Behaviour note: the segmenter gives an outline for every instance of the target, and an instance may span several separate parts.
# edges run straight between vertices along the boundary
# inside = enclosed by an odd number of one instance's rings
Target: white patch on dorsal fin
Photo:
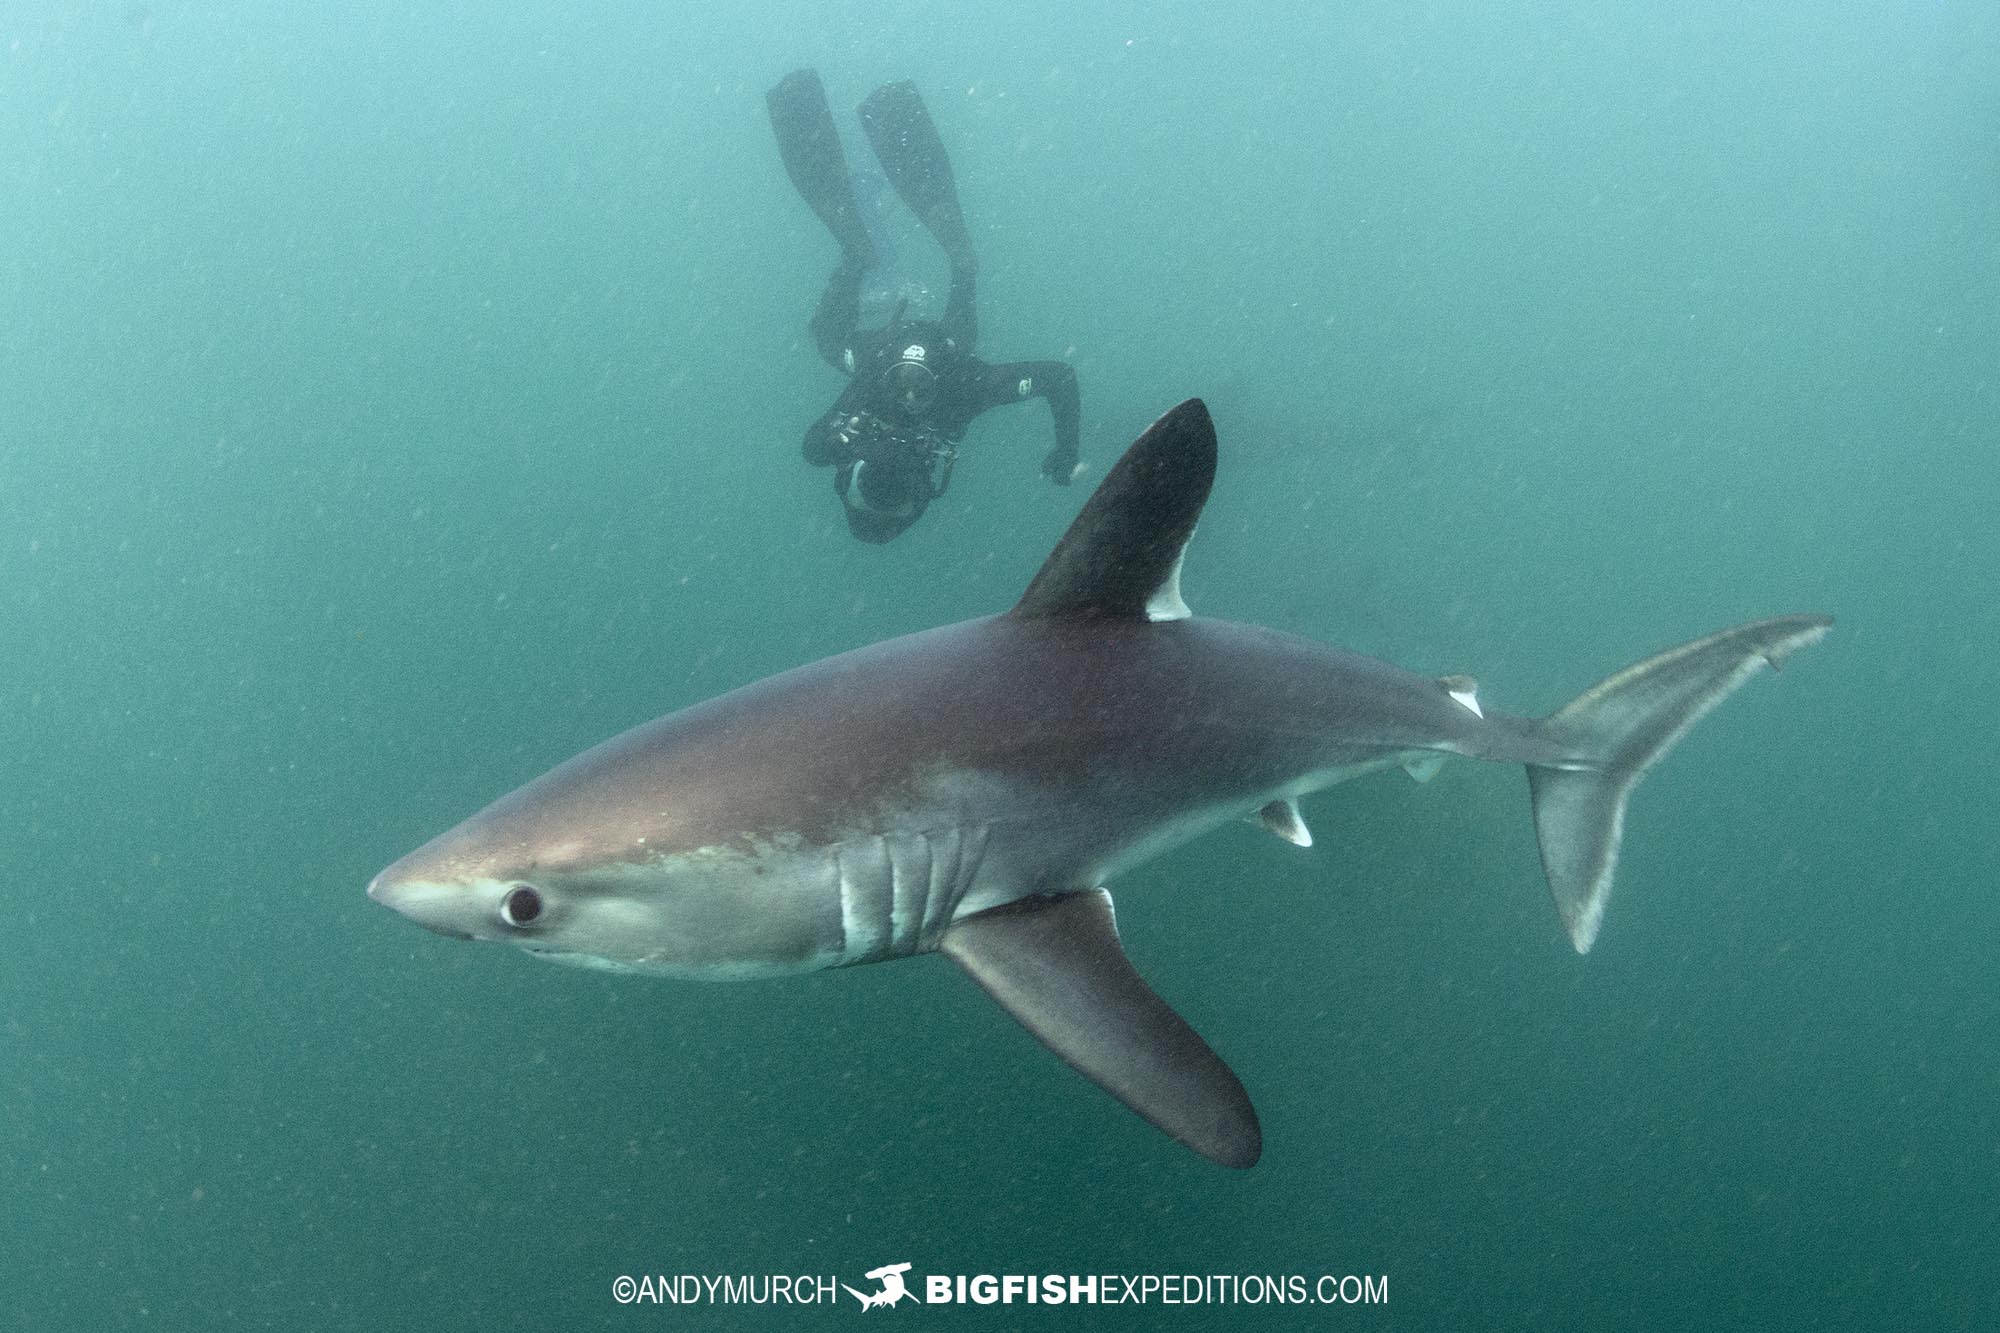
[[[1430,753],[1403,763],[1404,771],[1413,779],[1419,783],[1428,782],[1440,770],[1446,757],[1440,753]]]
[[[1192,615],[1180,591],[1180,576],[1187,549],[1183,546],[1181,553],[1176,557],[1165,578],[1149,597],[1145,605],[1146,618],[1150,621],[1159,622],[1186,619]]]
[[[1268,803],[1250,817],[1250,821],[1279,837],[1299,847],[1310,847],[1313,841],[1312,836],[1303,819],[1295,799],[1282,798]]]
[[[1476,716],[1483,719],[1484,715],[1477,698],[1477,681],[1471,676],[1459,674],[1440,677],[1438,682],[1447,692],[1451,698]]]

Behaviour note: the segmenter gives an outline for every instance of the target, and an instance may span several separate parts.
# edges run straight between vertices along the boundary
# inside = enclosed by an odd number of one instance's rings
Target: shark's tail
[[[1582,758],[1576,766],[1527,766],[1532,802],[1544,869],[1560,915],[1578,953],[1588,952],[1598,932],[1616,865],[1628,796],[1640,777],[1706,713],[1766,663],[1776,669],[1787,655],[1824,637],[1833,622],[1827,616],[1799,615],[1763,620],[1727,629],[1656,655],[1603,681],[1539,723],[1546,735]]]

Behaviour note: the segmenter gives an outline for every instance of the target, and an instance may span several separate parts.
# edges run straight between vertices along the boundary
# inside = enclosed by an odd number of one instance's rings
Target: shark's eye
[[[510,889],[501,901],[500,910],[502,918],[507,925],[517,928],[524,928],[539,918],[543,910],[543,900],[538,891],[529,885],[521,884]]]

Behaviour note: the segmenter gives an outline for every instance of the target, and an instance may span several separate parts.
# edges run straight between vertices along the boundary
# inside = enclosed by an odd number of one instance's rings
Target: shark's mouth
[[[630,972],[642,970],[634,964],[586,953],[556,949],[527,943],[521,943],[516,947],[538,958],[560,964],[594,970],[618,972]]]

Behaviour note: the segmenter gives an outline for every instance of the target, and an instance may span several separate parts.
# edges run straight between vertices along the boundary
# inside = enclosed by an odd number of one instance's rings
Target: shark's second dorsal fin
[[[1179,563],[1213,483],[1216,458],[1215,429],[1203,402],[1191,398],[1162,415],[1132,444],[1099,485],[1010,614],[1018,618],[1069,616],[1164,620],[1185,618],[1189,612],[1179,593]]]

